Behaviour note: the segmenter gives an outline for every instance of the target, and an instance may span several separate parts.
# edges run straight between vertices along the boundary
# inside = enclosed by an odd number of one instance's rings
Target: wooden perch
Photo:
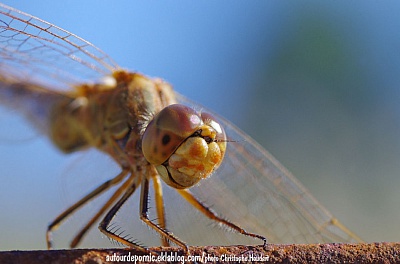
[[[370,244],[313,244],[269,245],[265,249],[261,246],[235,246],[221,247],[217,246],[195,247],[190,247],[190,256],[185,255],[182,251],[176,248],[166,247],[161,247],[151,248],[152,251],[158,253],[159,255],[148,254],[130,249],[89,249],[55,250],[15,251],[8,251],[0,252],[0,263],[30,263],[34,264],[39,263],[119,263],[130,262],[135,263],[135,259],[141,263],[164,263],[168,262],[181,263],[185,257],[185,263],[190,263],[195,262],[200,263],[204,262],[211,263],[243,262],[248,263],[358,263],[400,263],[400,243],[372,243]],[[187,258],[198,258],[191,261]],[[160,258],[159,262],[156,258]]]

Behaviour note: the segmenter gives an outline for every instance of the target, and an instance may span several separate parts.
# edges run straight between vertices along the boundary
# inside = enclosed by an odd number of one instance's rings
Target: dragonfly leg
[[[155,202],[157,213],[158,223],[159,227],[165,230],[166,228],[165,210],[164,209],[163,196],[162,187],[160,179],[158,175],[156,175],[152,178],[153,180],[153,184],[155,195]],[[170,246],[169,242],[165,236],[161,236],[161,242],[163,246]]]
[[[89,201],[97,196],[112,186],[118,183],[128,174],[129,170],[123,170],[122,172],[112,179],[105,182],[84,197],[76,203],[74,204],[58,216],[54,221],[49,224],[47,229],[46,236],[47,245],[48,249],[51,249],[53,244],[52,239],[52,232],[56,230],[62,222],[67,218],[74,212]]]
[[[180,240],[171,233],[167,231],[163,228],[152,221],[148,218],[148,207],[149,185],[149,179],[146,177],[144,177],[141,189],[140,204],[140,219],[157,232],[162,236],[183,248],[183,249],[187,254],[189,251],[188,246],[182,241]]]
[[[132,183],[132,179],[130,177],[130,179],[124,182],[113,194],[101,208],[80,231],[74,238],[71,243],[70,246],[72,248],[76,247],[86,233],[91,227],[107,210],[128,188]]]
[[[117,203],[110,209],[99,225],[99,230],[108,237],[114,240],[131,248],[134,248],[141,251],[148,252],[148,250],[132,241],[126,236],[122,237],[121,234],[117,234],[116,231],[109,230],[109,226],[112,220],[116,214],[122,206],[129,198],[133,194],[137,187],[140,183],[140,180],[132,181],[128,179],[129,184],[124,184],[125,188],[121,188],[121,192],[124,192],[123,196],[119,199]],[[135,179],[139,179],[139,177]]]
[[[177,189],[178,193],[184,198],[193,206],[206,216],[211,219],[225,225],[226,226],[244,235],[255,238],[260,239],[263,241],[263,246],[265,247],[267,242],[266,238],[260,235],[253,233],[248,232],[242,228],[235,224],[225,219],[220,217],[207,206],[195,198],[192,193],[185,189]]]

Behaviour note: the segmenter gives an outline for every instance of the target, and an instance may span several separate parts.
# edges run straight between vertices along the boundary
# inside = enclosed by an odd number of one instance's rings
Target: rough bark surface
[[[0,263],[103,263],[119,263],[130,262],[135,263],[135,259],[140,263],[183,263],[224,263],[231,262],[252,263],[363,263],[400,263],[400,243],[371,243],[369,244],[313,244],[267,245],[266,249],[261,246],[233,246],[223,247],[217,246],[195,247],[190,247],[190,256],[186,255],[178,248],[164,247],[156,247],[150,249],[152,253],[146,253],[130,249],[84,249],[62,250],[8,251],[0,252]],[[196,259],[188,259],[192,257],[198,257]],[[148,260],[153,257],[153,261]]]

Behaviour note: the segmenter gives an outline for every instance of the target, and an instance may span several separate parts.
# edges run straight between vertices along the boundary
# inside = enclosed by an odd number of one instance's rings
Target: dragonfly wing
[[[73,85],[97,81],[104,76],[110,75],[111,72],[119,68],[115,62],[102,51],[87,41],[75,35],[52,24],[2,4],[0,4],[0,76],[6,76],[10,79],[21,82],[35,83],[41,85],[61,90],[70,90]]]
[[[52,24],[0,3],[0,103],[11,111],[16,110],[31,122],[42,133],[47,133],[47,126],[49,111],[54,103],[61,97],[65,96],[65,91],[72,91],[74,86],[84,83],[98,82],[119,68],[115,62],[102,51],[87,41],[75,35]],[[5,132],[0,132],[3,137]],[[6,112],[1,108],[2,113]]]
[[[306,189],[300,182],[269,153],[255,141],[227,120],[220,116],[200,106],[179,95],[179,101],[192,106],[205,112],[211,112],[220,122],[224,128],[228,138],[235,142],[228,142],[226,156],[220,168],[206,180],[189,190],[200,200],[211,206],[212,209],[223,217],[243,227],[248,231],[257,233],[266,237],[269,243],[312,243],[335,242],[352,242],[359,241],[358,237],[353,234],[338,222]]]

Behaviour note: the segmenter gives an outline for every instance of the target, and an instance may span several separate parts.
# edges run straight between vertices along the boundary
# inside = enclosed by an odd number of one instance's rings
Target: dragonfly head
[[[223,129],[211,114],[203,113],[198,113],[190,107],[178,104],[174,104],[166,107],[157,114],[148,125],[143,135],[142,142],[142,147],[143,153],[148,162],[154,165],[162,179],[170,186],[181,189],[190,187],[207,177],[221,164],[226,150],[226,136]]]

